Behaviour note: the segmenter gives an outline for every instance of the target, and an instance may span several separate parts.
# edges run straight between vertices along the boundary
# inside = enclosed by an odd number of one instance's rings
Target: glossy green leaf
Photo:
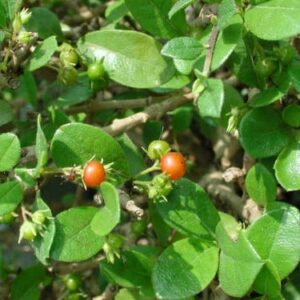
[[[160,53],[161,45],[151,37],[146,34],[132,31],[116,30],[103,30],[89,33],[80,40],[78,46],[80,51],[91,60],[104,58],[104,67],[110,78],[121,84],[131,87],[140,88],[150,88],[158,86],[170,80],[174,73],[174,68],[170,61],[162,57]]]
[[[291,273],[298,264],[300,260],[300,215],[298,209],[289,205],[280,203],[275,203],[269,207],[267,213],[249,226],[246,231],[247,237],[256,251],[263,260],[270,260],[276,267],[281,280]]]
[[[230,239],[221,222],[217,227],[217,239],[221,249],[219,269],[219,273],[218,275],[221,287],[224,291],[227,294],[234,297],[243,297],[251,288],[264,263],[248,241],[243,231],[241,231],[237,240]]]
[[[288,70],[288,72],[290,79],[292,83],[292,84],[297,91],[300,92],[300,61],[296,60],[295,60],[289,65]]]
[[[245,150],[254,158],[260,158],[267,157],[275,155],[288,143],[289,139],[288,131],[285,125],[282,120],[279,112],[269,107],[264,108],[256,108],[250,111],[245,115],[241,121],[239,130],[240,132],[240,141]]]
[[[146,169],[146,166],[144,158],[141,151],[133,142],[126,133],[117,138],[118,143],[119,143],[123,150],[126,156],[129,163],[130,173],[131,177],[133,177],[142,171]]]
[[[170,10],[169,11],[168,16],[170,19],[176,14],[187,7],[194,2],[196,1],[194,0],[177,0]]]
[[[35,7],[31,9],[32,15],[29,21],[25,26],[26,30],[28,31],[37,32],[38,34],[41,39],[46,39],[52,36],[55,36],[62,37],[62,32],[59,19],[58,18],[53,12],[44,7]]]
[[[104,275],[111,281],[123,287],[133,288],[145,286],[149,285],[151,281],[151,272],[153,263],[147,255],[140,252],[136,250],[131,250],[123,253],[122,256],[123,259],[117,259],[114,264],[109,263],[105,261],[100,261],[100,267]]]
[[[13,212],[17,207],[22,200],[23,198],[23,191],[21,185],[16,181],[11,181],[4,183],[0,184],[0,216]]]
[[[106,235],[119,223],[120,219],[120,202],[118,193],[115,187],[111,184],[107,182],[103,182],[100,187],[101,196],[104,201],[105,206],[99,209],[93,218],[91,222],[91,229],[98,235],[102,236]]]
[[[236,5],[234,0],[223,0],[220,5],[219,7],[218,14],[218,26],[221,28],[219,29],[224,29],[228,23],[230,19],[236,12]]]
[[[300,8],[300,2],[297,0],[272,0],[258,5],[247,11],[245,15],[245,23],[248,28],[251,32],[257,36],[262,39],[271,40],[279,40],[287,38],[296,35],[300,33],[300,24],[299,20]]]
[[[0,134],[0,172],[3,171],[7,171],[13,168],[18,162],[20,158],[21,151],[19,139],[18,138],[15,134],[11,133],[2,133],[4,134]]]
[[[158,36],[164,38],[171,38],[180,35],[184,34],[186,27],[185,19],[183,12],[180,12],[170,20],[168,17],[169,10],[172,8],[173,2],[172,0],[124,0],[130,12],[133,16],[135,20],[139,23],[144,30],[149,32],[155,36]]]
[[[33,242],[33,249],[34,247],[36,257],[38,258],[41,263],[46,264],[50,254],[51,247],[53,243],[55,234],[55,222],[53,218],[52,217],[52,213],[49,207],[48,206],[38,194],[37,197],[33,206],[34,211],[40,210],[44,213],[47,218],[45,223],[45,227],[43,230],[43,235],[42,237],[39,233],[36,237]]]
[[[98,211],[98,209],[94,207],[86,207],[82,206],[80,207],[72,208],[62,212],[56,216],[55,221],[56,231],[50,255],[51,258],[55,260],[67,262],[83,261],[95,255],[104,246],[104,239],[93,231],[91,227],[91,223],[95,215]]]
[[[57,166],[62,167],[69,167],[75,165],[84,165],[89,160],[93,158],[100,160],[103,159],[104,164],[113,163],[112,169],[116,170],[116,178],[129,178],[129,168],[127,159],[120,145],[109,135],[99,128],[90,125],[78,123],[71,123],[62,126],[56,131],[51,144],[51,151],[53,159]]]
[[[5,101],[0,100],[0,126],[4,125],[4,124],[8,123],[12,120],[13,116],[11,108],[9,104]]]
[[[293,127],[300,127],[300,105],[293,103],[286,106],[282,112],[282,117],[285,123]]]
[[[193,115],[193,110],[192,106],[188,105],[184,106],[179,107],[168,114],[171,116],[171,121],[172,127],[175,132],[181,132],[189,129],[190,126],[192,121]]]
[[[228,58],[234,50],[241,39],[242,35],[243,26],[242,19],[239,15],[234,15],[228,22],[228,24],[219,35],[213,52],[213,56],[211,66],[211,70],[215,70],[219,68]]]
[[[248,193],[252,200],[253,200],[259,204],[265,206],[269,202],[274,201],[276,198],[277,186],[276,181],[273,175],[263,164],[257,163],[248,171],[246,179],[246,189]]]
[[[37,127],[36,142],[35,149],[37,160],[37,167],[36,165],[37,172],[37,174],[41,168],[47,163],[48,157],[48,143],[44,133],[41,127],[41,116],[39,115],[37,119]]]
[[[222,80],[216,79],[208,79],[206,83],[206,87],[203,93],[201,93],[197,101],[198,106],[200,114],[203,117],[208,117],[219,118],[221,115],[222,110],[224,101],[224,86]]]
[[[300,143],[293,143],[286,146],[280,153],[276,160],[275,165],[275,172],[278,182],[288,191],[295,191],[300,189],[300,171],[299,167],[300,159]]]
[[[121,288],[117,294],[116,293],[115,300],[149,300],[148,296],[147,298],[146,298],[140,295],[137,290],[133,289],[127,289],[123,288],[122,290]]]
[[[128,9],[126,5],[124,0],[120,0],[115,2],[114,2],[108,6],[105,12],[105,16],[108,20],[112,22],[116,22],[123,18],[128,12]]]
[[[261,294],[266,295],[268,295],[272,300],[280,295],[281,284],[279,275],[277,269],[274,264],[270,261],[267,261],[266,263],[261,270],[256,279],[253,286],[254,290],[255,290]]]
[[[39,285],[45,280],[47,276],[45,268],[40,265],[37,265],[24,270],[17,276],[13,283],[11,290],[11,300],[39,300],[41,295],[41,291]]]
[[[30,71],[34,71],[46,65],[50,60],[52,56],[57,49],[58,45],[57,44],[56,38],[55,36],[51,36],[43,41],[41,45],[38,46],[32,54],[29,61],[28,66],[28,70]]]
[[[266,106],[282,98],[284,95],[281,91],[276,88],[272,87],[270,88],[265,90],[258,93],[252,97],[249,101],[249,105],[252,107],[259,107]]]
[[[197,59],[193,60],[186,60],[178,59],[174,59],[174,63],[176,70],[180,73],[185,75],[189,75],[193,70],[195,66],[196,62],[197,64]]]
[[[164,221],[170,226],[184,234],[193,237],[210,239],[214,236],[215,228],[220,219],[216,210],[208,196],[200,186],[187,179],[182,179],[173,183],[174,185],[172,192],[167,196],[168,201],[161,201],[157,203],[157,208]]]
[[[24,100],[31,104],[32,106],[36,107],[37,103],[37,88],[36,84],[35,79],[32,73],[27,70],[24,70],[24,74],[20,76],[20,83],[19,92]]]
[[[211,244],[207,244],[199,240],[187,239],[183,239],[169,246],[160,256],[153,270],[153,282],[156,295],[159,299],[180,299],[197,294],[206,288],[206,286],[214,279],[218,266],[218,248]]]
[[[176,59],[188,60],[192,60],[198,58],[200,55],[203,48],[202,44],[197,40],[191,37],[179,37],[177,38],[171,39],[170,41],[165,44],[161,51],[161,53],[165,56],[167,56]]]

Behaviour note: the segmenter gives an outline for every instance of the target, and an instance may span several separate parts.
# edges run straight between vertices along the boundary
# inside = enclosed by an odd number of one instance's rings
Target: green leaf
[[[196,60],[188,60],[174,59],[174,63],[176,70],[182,74],[187,75],[188,75],[192,72],[194,67],[197,62],[197,58]]]
[[[275,172],[278,182],[288,191],[295,191],[300,189],[300,172],[299,168],[300,158],[300,143],[293,143],[286,146],[281,152],[277,158],[275,164]]]
[[[246,189],[250,197],[256,202],[261,205],[265,206],[269,202],[274,201],[276,198],[277,186],[276,181],[273,175],[263,164],[257,163],[252,167],[247,174],[246,181]]]
[[[105,205],[104,207],[100,208],[93,218],[91,222],[91,229],[98,235],[102,236],[106,235],[111,232],[114,227],[119,223],[120,219],[120,202],[118,193],[115,187],[111,184],[107,182],[103,182],[100,187],[101,195],[104,201]]]
[[[193,237],[211,239],[214,235],[216,226],[220,220],[217,211],[203,189],[198,185],[187,179],[182,179],[173,183],[173,191],[167,197],[168,201],[161,201],[157,203],[157,208],[164,221],[170,226],[184,234]]]
[[[55,221],[56,231],[50,255],[51,258],[55,260],[67,262],[83,261],[95,255],[104,245],[104,239],[94,232],[91,227],[91,223],[95,215],[98,211],[98,209],[94,207],[83,207],[83,206],[70,209],[62,212],[56,216]]]
[[[298,264],[300,260],[300,215],[298,209],[287,204],[275,203],[275,206],[270,205],[266,214],[249,226],[246,231],[247,237],[254,248],[263,260],[270,260],[276,267],[280,278],[282,279],[291,273]]]
[[[249,291],[264,264],[247,239],[243,231],[241,231],[238,240],[231,240],[223,227],[221,222],[217,227],[216,233],[218,242],[221,249],[219,269],[219,279],[221,287],[224,291],[227,294],[234,297],[242,297]]]
[[[300,33],[300,24],[299,20],[300,8],[300,2],[297,0],[272,0],[256,6],[246,12],[245,17],[245,23],[249,30],[258,37],[262,39],[271,40],[279,40],[291,37],[296,35]]]
[[[242,19],[239,15],[235,15],[228,21],[228,25],[219,35],[213,52],[213,56],[211,66],[211,70],[213,71],[219,68],[228,58],[234,50],[242,37],[243,26]]]
[[[160,256],[153,270],[153,282],[156,295],[159,299],[179,299],[195,295],[205,289],[206,287],[214,278],[218,268],[218,249],[216,246],[202,242],[198,240],[188,239],[183,239],[169,246]]]
[[[42,39],[46,39],[52,36],[55,36],[62,37],[62,31],[60,26],[60,22],[57,16],[52,12],[46,8],[42,7],[35,7],[31,9],[32,15],[29,21],[25,26],[26,30],[29,31],[33,32],[37,32],[40,38]]]
[[[198,58],[200,55],[203,48],[202,44],[198,41],[195,39],[191,37],[177,37],[179,38],[174,38],[165,44],[161,51],[161,53],[165,56],[167,56],[176,59],[188,60],[192,60]]]
[[[23,198],[23,191],[21,185],[16,181],[11,181],[4,183],[0,184],[0,216],[13,212],[17,207],[22,200]]]
[[[170,80],[174,73],[174,68],[170,61],[162,57],[160,53],[161,45],[151,37],[146,34],[132,31],[116,30],[103,30],[89,33],[80,40],[78,44],[79,50],[91,60],[104,58],[104,67],[110,78],[121,84],[131,87],[140,88],[150,88],[158,86]]]
[[[117,294],[116,293],[115,300],[149,300],[149,298],[147,296],[146,298],[140,295],[137,290],[131,289],[133,290],[123,288],[122,290],[121,288]]]
[[[267,157],[275,155],[288,143],[289,139],[288,131],[286,126],[283,122],[280,113],[272,108],[268,107],[262,108],[256,108],[250,111],[245,115],[241,121],[239,130],[240,132],[240,141],[243,147],[252,157],[256,158],[260,158]]]
[[[175,14],[184,9],[194,2],[196,1],[194,0],[177,0],[176,2],[169,11],[168,16],[170,20]]]
[[[16,14],[20,9],[22,4],[22,0],[1,0],[0,3],[0,9],[5,17],[6,17],[6,21],[10,20],[11,21],[13,20]]]
[[[292,84],[297,91],[300,92],[300,61],[296,60],[295,60],[289,65],[288,69],[288,73],[291,80]]]
[[[20,83],[19,92],[24,100],[31,104],[32,106],[36,107],[37,105],[37,88],[34,76],[33,77],[32,73],[25,69],[24,72],[24,74],[20,76]]]
[[[47,162],[48,158],[48,143],[43,131],[41,127],[41,115],[39,115],[37,119],[37,127],[36,142],[35,149],[37,160],[37,165],[36,167],[38,175],[39,171],[40,170],[44,167]]]
[[[109,135],[99,128],[89,125],[78,123],[71,123],[62,126],[56,131],[51,144],[51,151],[53,159],[57,166],[62,167],[69,167],[75,165],[84,165],[89,160],[93,158],[100,160],[103,159],[105,165],[106,164],[113,163],[112,168],[118,172],[114,177],[122,179],[128,178],[130,173],[127,159],[120,145]]]
[[[266,263],[261,270],[256,279],[253,286],[254,290],[260,293],[260,294],[267,295],[272,299],[273,299],[280,295],[281,284],[279,275],[275,266],[271,261],[267,261]]]
[[[172,0],[125,0],[126,5],[136,21],[139,23],[144,30],[149,32],[155,36],[158,36],[164,38],[171,38],[185,33],[186,25],[185,19],[183,13],[178,13],[171,21],[168,17],[168,13],[172,6],[173,5]]]
[[[21,152],[20,143],[18,138],[15,134],[11,133],[2,133],[4,134],[0,134],[0,172],[3,171],[7,171],[13,168],[18,162],[20,158]]]
[[[51,36],[43,41],[41,45],[38,46],[32,54],[29,60],[27,67],[29,71],[34,71],[46,65],[50,60],[52,56],[57,49],[58,45],[57,44],[56,38],[55,36]]]
[[[151,272],[153,263],[147,255],[140,252],[136,250],[131,250],[129,251],[125,251],[122,255],[122,259],[118,259],[112,264],[105,261],[100,261],[100,267],[104,275],[111,281],[123,287],[133,288],[145,286],[148,286],[151,281]]]
[[[223,0],[220,5],[219,7],[218,14],[218,25],[220,29],[224,29],[228,23],[230,19],[236,12],[236,5],[234,0]]]
[[[171,115],[171,119],[172,129],[176,132],[181,132],[189,129],[190,126],[192,121],[193,115],[193,107],[189,105],[185,105],[187,106],[182,106],[170,112],[169,115]]]
[[[206,87],[204,91],[199,97],[197,101],[200,114],[203,117],[210,117],[219,118],[221,115],[222,110],[224,101],[224,86],[222,80],[216,79],[208,79],[206,83]]]
[[[4,125],[4,124],[8,123],[12,120],[13,116],[11,108],[9,104],[5,101],[0,100],[0,126]]]
[[[35,202],[33,206],[34,211],[40,210],[44,213],[47,218],[46,220],[45,227],[42,232],[44,236],[38,235],[37,235],[33,242],[33,249],[34,247],[36,257],[38,258],[41,263],[46,264],[49,257],[50,257],[50,253],[51,247],[53,243],[55,234],[55,222],[53,218],[52,220],[52,213],[49,207],[48,206],[38,194],[35,201]]]
[[[132,141],[128,136],[127,134],[123,134],[117,138],[117,140],[122,148],[126,156],[129,163],[130,173],[131,177],[133,177],[142,171],[146,169],[146,166],[144,158],[140,150]]]
[[[40,265],[36,265],[38,266],[31,267],[21,272],[14,281],[11,290],[11,300],[40,300],[41,292],[39,286],[47,277],[45,268]]]
[[[284,95],[281,91],[276,88],[272,87],[270,88],[265,90],[258,93],[252,97],[249,101],[249,105],[252,107],[259,107],[266,106],[282,98]]]
[[[128,12],[128,9],[126,5],[124,0],[120,0],[113,3],[108,6],[105,12],[105,15],[106,19],[112,22],[116,22],[123,18]]]

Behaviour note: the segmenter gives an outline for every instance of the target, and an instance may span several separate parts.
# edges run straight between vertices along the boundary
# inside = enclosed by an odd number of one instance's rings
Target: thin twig
[[[134,201],[129,198],[128,194],[121,190],[119,190],[120,201],[121,205],[122,208],[135,216],[135,217],[142,218],[144,214],[144,210],[136,205]]]
[[[117,288],[111,284],[108,284],[104,292],[100,295],[96,297],[93,297],[93,300],[110,300],[114,299],[114,297],[117,292]]]
[[[112,124],[103,128],[106,132],[114,136],[126,131],[138,125],[143,124],[152,119],[158,119],[168,112],[180,106],[193,100],[194,96],[193,92],[188,94],[179,96],[174,96],[166,100],[161,103],[151,105],[142,112],[139,112],[129,117],[121,119],[115,119]]]
[[[210,72],[211,65],[213,56],[213,53],[217,39],[218,35],[218,27],[215,25],[214,25],[209,39],[208,42],[207,48],[208,50],[205,60],[203,70],[203,75],[207,77],[209,76]]]
[[[123,109],[142,108],[151,105],[155,103],[160,102],[166,99],[166,97],[148,97],[146,98],[132,99],[126,100],[122,100],[94,101],[87,104],[73,107],[67,109],[64,111],[68,114],[74,114],[82,112],[94,112],[105,109]]]

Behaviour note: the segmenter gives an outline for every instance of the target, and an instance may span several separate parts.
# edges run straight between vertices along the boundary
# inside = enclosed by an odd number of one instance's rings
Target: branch
[[[113,300],[115,295],[117,292],[117,288],[111,284],[108,284],[104,292],[100,295],[96,297],[93,297],[92,300]]]
[[[144,210],[137,206],[133,200],[130,200],[130,199],[127,193],[121,190],[119,190],[120,199],[121,205],[122,208],[132,214],[136,217],[138,218],[142,218],[144,214]]]
[[[70,114],[74,114],[82,112],[94,112],[105,109],[123,109],[138,108],[142,108],[158,102],[160,102],[166,99],[165,97],[146,97],[148,98],[144,98],[125,100],[112,100],[104,101],[106,100],[90,102],[91,103],[87,104],[83,105],[69,108],[65,110],[65,113]]]
[[[108,133],[114,136],[126,131],[138,125],[145,123],[149,120],[154,119],[158,119],[168,112],[180,106],[193,100],[194,96],[193,92],[188,94],[179,96],[174,96],[162,102],[162,103],[150,105],[144,112],[139,112],[129,117],[121,119],[115,119],[111,125],[101,128]]]
[[[213,55],[214,47],[215,49],[215,44],[217,40],[218,34],[218,27],[215,25],[214,25],[209,39],[208,42],[207,48],[208,50],[204,64],[203,71],[203,75],[207,77],[208,77],[210,73],[210,69]]]
[[[104,258],[102,255],[97,257],[90,260],[79,263],[71,263],[73,264],[67,263],[56,263],[51,267],[49,269],[50,272],[55,272],[61,275],[63,275],[71,273],[81,273],[88,270],[99,268],[99,262]]]

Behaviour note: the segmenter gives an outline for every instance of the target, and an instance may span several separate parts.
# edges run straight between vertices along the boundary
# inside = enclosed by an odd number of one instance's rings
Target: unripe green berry
[[[32,215],[32,220],[35,224],[39,224],[40,225],[44,224],[46,220],[46,216],[44,212],[39,210],[37,211],[35,211]]]
[[[61,69],[60,70],[58,76],[59,81],[66,85],[72,85],[76,82],[78,77],[78,73],[76,69],[74,67],[70,66],[66,66]]]
[[[64,278],[66,288],[70,291],[72,292],[76,291],[80,287],[81,281],[79,277],[79,276],[72,274],[68,274],[70,275],[67,275],[65,279]]]
[[[30,241],[33,241],[37,234],[36,225],[33,223],[27,220],[21,225],[19,239],[19,242],[23,239]]]
[[[153,140],[148,147],[147,152],[148,155],[150,159],[155,160],[160,158],[171,150],[170,146],[166,141],[160,140]]]
[[[78,56],[76,52],[73,48],[70,47],[69,49],[64,49],[66,50],[61,51],[60,56],[60,60],[62,63],[62,64],[66,66],[70,65],[75,66],[78,64],[78,60],[79,60]]]
[[[98,80],[104,76],[105,72],[105,70],[103,64],[100,62],[96,62],[91,64],[88,66],[87,74],[90,79],[94,81],[97,80]]]

